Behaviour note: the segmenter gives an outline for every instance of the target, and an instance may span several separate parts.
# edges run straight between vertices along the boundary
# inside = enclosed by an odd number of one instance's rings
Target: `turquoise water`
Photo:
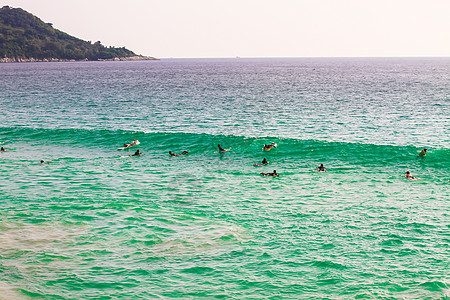
[[[0,293],[0,299],[205,299],[216,298],[255,299],[448,299],[450,295],[450,196],[450,118],[450,59],[237,59],[233,60],[166,60],[150,62],[0,64],[0,144],[9,151],[0,154]],[[139,146],[122,151],[116,149],[135,138],[142,142]],[[262,145],[276,141],[278,148],[263,153]],[[281,176],[277,178],[259,176],[259,172],[271,172],[275,169]],[[421,180],[411,181],[402,178],[407,170]],[[168,151],[179,152],[190,151],[186,156],[170,157]],[[416,157],[422,148],[428,148],[428,155],[420,160]],[[328,173],[314,172],[321,162],[327,167]],[[265,167],[253,167],[264,158],[271,162]],[[217,144],[232,150],[223,154],[218,153]],[[137,149],[145,153],[139,157],[127,157]],[[52,162],[40,167],[40,159]]]

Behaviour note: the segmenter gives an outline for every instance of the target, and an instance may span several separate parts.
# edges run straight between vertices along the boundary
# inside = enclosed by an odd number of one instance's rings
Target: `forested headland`
[[[20,8],[13,8],[5,6],[0,9],[0,62],[41,61],[73,61],[87,60],[91,61],[104,60],[150,60],[155,58],[135,54],[134,52],[123,47],[106,47],[99,41],[93,43],[79,39],[66,33],[54,28],[51,23],[45,23],[37,17]]]

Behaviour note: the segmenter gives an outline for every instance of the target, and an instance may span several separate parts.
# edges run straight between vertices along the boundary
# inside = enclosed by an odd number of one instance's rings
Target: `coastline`
[[[12,57],[8,57],[0,58],[0,63],[16,63],[39,62],[74,62],[97,61],[139,61],[158,60],[157,58],[145,56],[137,55],[136,56],[124,57],[119,57],[108,59],[102,59],[94,60],[84,59],[80,60],[70,59],[48,58],[41,59],[35,58]]]

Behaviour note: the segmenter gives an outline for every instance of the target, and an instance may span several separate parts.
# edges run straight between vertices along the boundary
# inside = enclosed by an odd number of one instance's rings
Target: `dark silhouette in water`
[[[218,145],[219,151],[221,153],[227,152],[230,150],[227,150],[221,147],[219,143]]]
[[[419,154],[418,154],[417,158],[421,157],[425,157],[427,152],[427,150],[425,147],[424,150],[423,148]]]
[[[264,158],[261,163],[257,164],[256,162],[254,165],[255,166],[261,166],[265,165],[269,163],[266,159],[267,158]]]
[[[132,155],[129,156],[138,156],[142,155],[142,154],[139,149]]]
[[[405,174],[405,178],[408,179],[413,180],[417,180],[420,178],[413,177],[408,170]]]
[[[316,168],[317,171],[322,172],[327,172],[325,167],[324,167],[322,163],[320,166]]]

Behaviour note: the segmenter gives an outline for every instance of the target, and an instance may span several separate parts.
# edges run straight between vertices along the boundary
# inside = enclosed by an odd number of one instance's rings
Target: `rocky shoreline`
[[[118,57],[110,59],[105,59],[91,60],[85,59],[81,60],[67,59],[49,58],[39,59],[35,58],[13,57],[8,57],[0,58],[0,63],[13,63],[36,62],[69,62],[92,61],[141,61],[154,60],[158,60],[157,58],[138,55],[137,56],[125,57]]]

